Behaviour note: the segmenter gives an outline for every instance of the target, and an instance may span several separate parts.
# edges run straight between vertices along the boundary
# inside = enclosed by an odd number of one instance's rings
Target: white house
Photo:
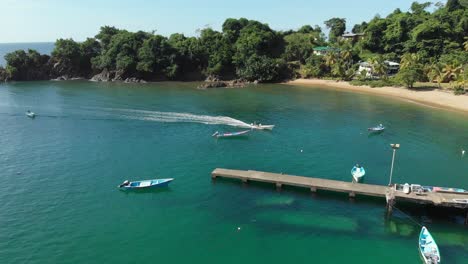
[[[372,64],[368,62],[361,62],[359,63],[358,74],[365,70],[366,72],[366,77],[376,77],[376,75],[374,73]],[[399,72],[400,64],[398,63],[386,60],[383,62],[386,64],[387,68],[387,74],[390,75],[394,75]]]

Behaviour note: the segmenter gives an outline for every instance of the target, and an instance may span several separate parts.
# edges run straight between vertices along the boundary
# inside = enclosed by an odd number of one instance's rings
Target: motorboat
[[[29,109],[26,113],[26,116],[30,118],[35,118],[36,114],[35,113],[30,111]]]
[[[385,128],[382,124],[380,124],[377,126],[368,128],[368,131],[372,133],[377,133],[382,132],[386,129]]]
[[[353,179],[354,182],[358,183],[362,181],[365,174],[366,173],[364,167],[362,167],[358,164],[357,164],[352,168],[351,172]]]
[[[218,138],[223,138],[236,137],[245,136],[251,131],[249,130],[244,130],[246,131],[232,132],[225,133],[221,133],[217,131],[211,136]]]
[[[167,186],[170,182],[174,180],[173,178],[168,178],[164,179],[155,179],[147,180],[135,181],[131,181],[125,180],[122,184],[118,185],[118,188],[125,190],[138,189],[142,189],[158,187],[163,187]]]
[[[419,238],[419,248],[420,254],[425,264],[436,264],[440,263],[441,257],[440,259],[440,254],[439,249],[434,239],[426,227],[423,226],[420,233]]]

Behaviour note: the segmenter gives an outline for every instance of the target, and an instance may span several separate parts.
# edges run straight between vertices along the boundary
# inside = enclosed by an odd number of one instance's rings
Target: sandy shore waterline
[[[406,89],[402,87],[388,87],[372,88],[368,86],[356,86],[352,85],[347,82],[339,82],[332,80],[310,79],[299,79],[287,82],[288,85],[296,85],[335,88],[335,89],[346,90],[356,92],[373,94],[391,97],[436,108],[460,111],[468,114],[468,96],[463,95],[457,96],[451,93],[437,90],[425,90],[419,91]]]

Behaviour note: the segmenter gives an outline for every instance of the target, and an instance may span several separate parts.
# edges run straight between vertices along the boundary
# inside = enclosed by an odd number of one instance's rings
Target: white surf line
[[[239,120],[230,117],[224,116],[220,116],[198,115],[189,113],[167,112],[153,111],[132,109],[114,108],[100,108],[106,112],[117,113],[121,117],[128,119],[140,120],[144,121],[163,122],[170,122],[175,123],[179,122],[194,123],[200,123],[210,125],[225,125],[239,127],[251,127],[251,125]]]

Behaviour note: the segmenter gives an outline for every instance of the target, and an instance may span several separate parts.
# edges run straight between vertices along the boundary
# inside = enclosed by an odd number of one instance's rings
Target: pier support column
[[[355,198],[356,196],[355,192],[350,192],[349,194],[349,198]]]
[[[317,192],[317,188],[315,187],[310,187],[310,191],[313,193],[316,193]]]
[[[276,189],[277,191],[281,191],[282,187],[282,184],[280,183],[276,183]]]
[[[390,199],[387,198],[386,211],[386,218],[388,219],[392,216],[394,204],[395,204],[395,200],[394,197],[390,197]]]
[[[216,180],[216,175],[213,175],[212,173],[211,178],[213,182]]]
[[[247,186],[248,182],[248,179],[244,178],[242,179],[240,180],[242,180],[242,184],[243,186]]]
[[[393,209],[395,202],[395,198],[394,189],[391,187],[390,186],[388,190],[386,193],[386,203],[387,201],[386,208],[386,217],[388,220],[391,216],[393,211]]]
[[[464,210],[466,211],[465,221],[465,225],[468,225],[468,209]]]

